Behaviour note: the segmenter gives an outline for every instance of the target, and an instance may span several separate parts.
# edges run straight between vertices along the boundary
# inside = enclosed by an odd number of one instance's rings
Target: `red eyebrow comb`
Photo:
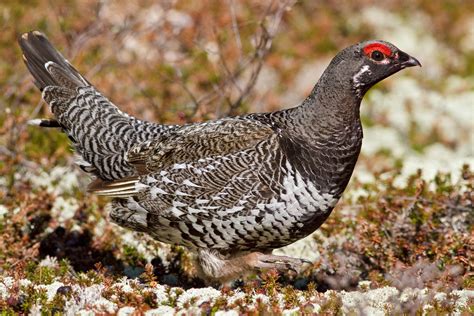
[[[369,44],[366,46],[365,46],[363,50],[366,55],[369,56],[373,51],[377,50],[381,52],[386,56],[391,56],[392,54],[392,50],[387,46],[383,44],[379,43],[372,43],[374,44]]]

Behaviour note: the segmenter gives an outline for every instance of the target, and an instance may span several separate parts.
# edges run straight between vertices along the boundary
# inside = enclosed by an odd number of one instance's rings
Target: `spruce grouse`
[[[210,282],[224,282],[259,268],[299,269],[304,260],[289,257],[272,255],[272,250],[292,243],[315,231],[328,217],[347,186],[361,149],[362,133],[359,109],[363,96],[374,84],[407,67],[421,66],[418,61],[388,42],[373,40],[359,43],[342,50],[331,62],[310,94],[301,104],[293,108],[269,113],[259,113],[179,126],[161,125],[140,120],[120,111],[116,106],[98,92],[50,43],[42,33],[34,31],[22,35],[19,40],[25,62],[46,102],[50,105],[54,118],[33,120],[39,126],[60,128],[69,136],[79,157],[78,166],[95,177],[88,190],[96,194],[111,197],[110,218],[119,225],[147,233],[159,241],[185,246],[196,254],[198,271]]]

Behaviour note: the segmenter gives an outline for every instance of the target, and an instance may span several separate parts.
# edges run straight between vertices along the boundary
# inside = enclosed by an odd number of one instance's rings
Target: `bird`
[[[33,119],[30,124],[61,129],[70,139],[77,156],[76,163],[83,171],[92,175],[93,179],[87,189],[90,193],[112,198],[108,209],[111,220],[120,226],[144,233],[161,242],[183,246],[194,254],[198,274],[208,282],[225,283],[253,271],[270,269],[299,271],[307,261],[303,259],[271,254],[273,250],[290,244],[312,233],[324,223],[341,197],[351,177],[362,146],[363,133],[360,116],[360,106],[365,93],[378,82],[408,67],[421,66],[419,61],[388,42],[380,40],[366,40],[343,49],[333,58],[308,96],[297,106],[272,112],[255,113],[181,125],[168,125],[144,121],[123,112],[105,97],[57,51],[44,34],[38,31],[31,31],[18,37],[24,61],[55,118]]]

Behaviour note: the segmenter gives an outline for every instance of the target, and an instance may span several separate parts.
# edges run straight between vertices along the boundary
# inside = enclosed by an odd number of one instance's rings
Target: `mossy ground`
[[[300,1],[284,14],[270,51],[263,59],[255,58],[255,37],[262,36],[262,22],[269,30],[278,6],[258,1],[161,2],[147,1],[72,1],[61,2],[41,1],[3,1],[0,5],[0,305],[1,314],[86,312],[115,313],[196,314],[360,314],[468,314],[474,312],[473,172],[474,130],[474,30],[472,4],[460,1],[384,1],[375,4],[338,2]],[[21,59],[16,39],[22,32],[40,29],[97,88],[123,110],[141,118],[171,124],[208,120],[231,114],[274,110],[295,105],[309,92],[331,57],[345,46],[369,38],[385,38],[422,61],[423,69],[409,69],[379,84],[367,94],[361,109],[365,135],[363,151],[348,189],[330,218],[314,235],[279,252],[309,258],[314,263],[298,275],[266,271],[219,290],[204,287],[203,282],[195,277],[190,254],[183,248],[161,244],[146,236],[117,227],[107,219],[106,200],[83,193],[89,179],[74,168],[68,137],[58,132],[25,125],[28,119],[51,116]],[[252,74],[258,72],[258,80],[252,82]],[[243,95],[246,86],[253,88]]]

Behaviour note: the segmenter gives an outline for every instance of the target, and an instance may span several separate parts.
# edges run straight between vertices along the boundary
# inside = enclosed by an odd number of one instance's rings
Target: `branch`
[[[253,68],[243,90],[239,88],[240,92],[238,97],[232,104],[227,114],[230,115],[234,115],[236,111],[250,94],[254,88],[266,58],[269,53],[272,46],[273,40],[276,35],[284,13],[292,7],[296,1],[292,0],[279,2],[276,10],[272,15],[271,10],[273,2],[268,6],[265,14],[260,23],[260,28],[258,34],[254,40],[255,44],[255,50],[249,60],[245,63],[241,63],[239,71],[236,72],[235,76],[238,77],[247,66]],[[268,27],[265,26],[265,21],[268,20]]]
[[[218,98],[226,103],[228,107],[228,111],[218,111],[218,117],[220,114],[229,115],[236,115],[238,109],[244,101],[251,93],[257,81],[265,60],[269,53],[274,39],[285,12],[289,10],[297,0],[277,1],[278,3],[275,9],[275,1],[272,1],[267,7],[262,17],[258,23],[259,26],[253,41],[255,49],[244,57],[242,42],[238,25],[234,0],[228,0],[230,13],[232,22],[232,28],[238,52],[238,64],[232,69],[224,52],[223,43],[217,40],[219,60],[219,65],[224,76],[212,91],[200,97],[196,97],[186,86],[181,76],[177,75],[183,88],[190,98],[194,105],[191,115],[195,115],[202,104],[206,104]],[[250,74],[243,84],[241,79],[248,70]],[[231,97],[233,91],[237,91],[236,97]],[[219,33],[214,29],[214,34]]]

